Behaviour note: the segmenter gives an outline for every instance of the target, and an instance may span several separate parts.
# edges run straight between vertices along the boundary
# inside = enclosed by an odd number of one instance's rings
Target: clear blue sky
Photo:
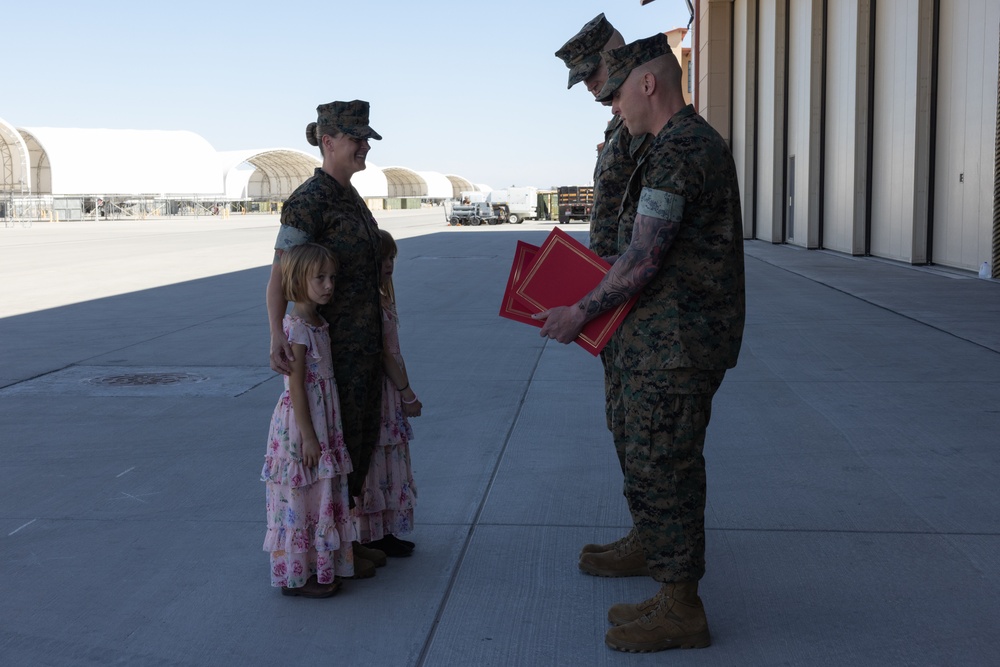
[[[567,68],[552,54],[585,23],[602,11],[628,41],[689,24],[685,0],[660,0],[641,7],[639,0],[570,1],[508,0],[503,2],[372,0],[189,1],[150,3],[99,0],[88,2],[7,2],[3,8],[5,69],[0,96],[0,118],[15,127],[61,127],[186,130],[199,134],[218,150],[292,148],[313,152],[303,133],[318,104],[336,100],[364,99],[372,102],[371,124],[385,139],[374,143],[369,158],[373,164],[457,174],[495,188],[513,185],[553,186],[590,183],[597,146],[611,111],[594,102],[581,84],[566,90]]]

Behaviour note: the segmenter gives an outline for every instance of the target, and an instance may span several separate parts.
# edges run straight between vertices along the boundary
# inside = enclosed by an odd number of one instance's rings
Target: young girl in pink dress
[[[359,539],[365,546],[383,551],[387,556],[410,556],[415,543],[397,538],[412,531],[416,490],[412,476],[408,442],[413,437],[408,418],[420,415],[422,406],[410,384],[400,349],[398,334],[398,322],[392,278],[397,247],[391,235],[386,230],[380,230],[382,266],[380,291],[382,299],[384,348],[383,357],[384,371],[382,405],[382,420],[379,441],[373,453],[361,497],[355,499],[356,506],[352,513]]]
[[[354,576],[352,544],[353,528],[350,518],[347,475],[353,469],[342,435],[338,395],[331,362],[331,346],[328,325],[317,312],[317,307],[332,300],[337,263],[329,249],[309,242],[286,250],[281,257],[283,294],[294,306],[284,318],[283,327],[294,354],[290,376],[284,377],[284,388],[271,419],[264,466],[261,476],[266,485],[267,532],[262,549],[270,553],[271,585],[282,589],[282,594],[318,598],[333,596],[341,586],[340,578]]]

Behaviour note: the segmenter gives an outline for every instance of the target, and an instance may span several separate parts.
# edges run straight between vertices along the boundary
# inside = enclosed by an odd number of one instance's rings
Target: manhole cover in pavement
[[[237,397],[264,383],[279,378],[268,366],[250,367],[206,366],[78,366],[74,365],[0,389],[0,397],[11,395],[34,395],[50,396],[57,394],[112,397],[139,397],[222,396]]]
[[[88,379],[88,383],[106,386],[120,387],[135,386],[145,386],[174,385],[184,383],[196,383],[206,381],[208,377],[189,373],[132,373],[126,374],[104,376]]]

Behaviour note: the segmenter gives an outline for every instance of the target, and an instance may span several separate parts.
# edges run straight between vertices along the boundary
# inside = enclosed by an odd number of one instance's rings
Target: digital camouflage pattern
[[[648,142],[649,136],[632,137],[621,118],[615,115],[609,122],[605,131],[605,140],[595,166],[594,177],[594,201],[591,213],[589,247],[597,256],[608,257],[617,254],[619,213],[629,179],[636,166],[638,157]],[[609,430],[615,432],[614,424],[616,411],[621,417],[620,402],[620,381],[613,376],[612,362],[615,356],[615,346],[613,338],[601,353],[605,373],[606,407],[606,418]]]
[[[616,333],[617,365],[628,371],[687,368],[722,370],[735,367],[741,345],[745,315],[744,270],[742,223],[738,183],[732,155],[721,136],[688,105],[672,117],[643,153],[628,186],[619,223],[618,251],[623,253],[630,243],[635,216],[643,200],[650,201],[650,193],[643,195],[644,188],[668,195],[673,204],[683,198],[679,229],[655,277],[642,291],[636,304]]]
[[[650,37],[638,40],[617,48],[602,52],[601,56],[608,70],[608,78],[605,84],[595,97],[597,101],[604,102],[609,101],[614,93],[624,82],[634,68],[658,57],[672,53],[667,37],[664,33],[658,33]]]
[[[622,402],[627,415],[628,427],[620,434],[624,448],[625,493],[636,530],[647,558],[647,564],[653,578],[663,583],[699,581],[705,572],[704,512],[706,504],[706,474],[703,454],[706,430],[711,416],[712,399],[726,371],[696,371],[658,371],[623,374]]]
[[[602,258],[618,254],[618,217],[629,180],[637,165],[637,161],[647,143],[648,135],[633,137],[628,131],[621,117],[615,116],[608,123],[605,132],[605,139],[594,169],[594,200],[590,223],[590,249]]]
[[[370,139],[379,140],[383,138],[369,126],[369,114],[370,106],[367,101],[355,100],[349,102],[337,101],[317,106],[317,123],[322,127],[335,127],[349,136],[359,139]]]
[[[672,117],[643,153],[627,188],[618,227],[618,254],[629,247],[637,213],[678,221],[678,230],[655,277],[641,291],[638,301],[616,333],[616,365],[620,373],[623,418],[615,437],[623,441],[626,498],[653,577],[663,583],[697,581],[704,575],[706,479],[703,449],[713,398],[728,368],[735,366],[741,345],[745,314],[743,240],[738,182],[732,156],[722,137],[688,105]]]
[[[554,55],[559,58],[565,63],[569,70],[568,88],[585,79],[593,73],[599,66],[601,57],[601,50],[613,35],[614,29],[602,13],[583,26],[577,34],[565,43]]]
[[[350,453],[354,470],[349,477],[351,495],[358,496],[368,469],[372,450],[377,442],[381,415],[382,359],[382,322],[379,292],[381,257],[377,222],[354,187],[344,187],[318,167],[314,175],[293,192],[282,208],[281,225],[304,232],[304,240],[320,243],[334,251],[340,266],[336,276],[333,300],[319,309],[320,314],[329,322],[334,371],[339,393],[344,439]],[[279,248],[285,235],[279,233]]]

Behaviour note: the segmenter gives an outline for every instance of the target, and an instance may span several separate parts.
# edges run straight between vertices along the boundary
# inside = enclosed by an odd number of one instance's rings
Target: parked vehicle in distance
[[[519,224],[525,220],[533,220],[538,218],[538,210],[537,206],[538,188],[527,186],[525,187],[512,187],[487,193],[486,199],[493,207],[501,219],[514,224]]]
[[[506,222],[514,224],[519,224],[525,220],[531,220],[538,219],[538,188],[526,186],[524,187],[513,187],[500,190],[493,190],[485,192],[475,191],[461,191],[461,203],[455,203],[454,206],[465,206],[484,203],[491,207],[497,222],[492,224],[500,224]],[[450,214],[446,214],[450,222]]]
[[[594,201],[594,190],[592,186],[560,186],[558,190],[558,220],[560,224],[566,224],[572,220],[578,220],[589,221]]]
[[[460,225],[478,226],[484,223],[491,225],[500,224],[500,220],[489,203],[483,201],[475,202],[468,202],[463,200],[463,202],[445,202],[444,208],[446,220],[453,226]]]

